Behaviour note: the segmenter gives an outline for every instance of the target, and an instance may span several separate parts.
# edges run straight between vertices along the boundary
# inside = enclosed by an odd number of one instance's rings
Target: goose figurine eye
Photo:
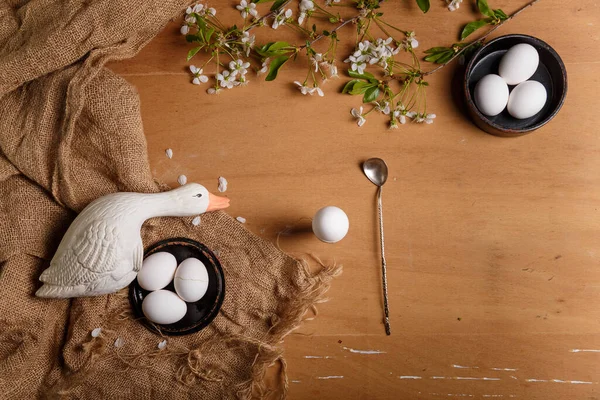
[[[202,197],[202,194],[200,193],[197,194],[192,197],[197,197],[198,198]]]

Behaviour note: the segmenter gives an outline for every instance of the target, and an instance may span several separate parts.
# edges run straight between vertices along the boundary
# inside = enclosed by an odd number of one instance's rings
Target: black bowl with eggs
[[[558,54],[551,46],[539,39],[531,36],[519,34],[510,34],[493,39],[476,52],[467,64],[464,79],[464,92],[468,111],[475,124],[481,129],[488,133],[499,136],[510,137],[520,136],[531,132],[546,124],[558,113],[564,102],[567,91],[567,73],[563,62]],[[531,117],[524,119],[518,119],[511,116],[506,109],[496,116],[486,116],[480,111],[474,101],[475,86],[480,79],[489,74],[498,74],[500,61],[506,52],[512,47],[521,43],[527,43],[534,47],[539,55],[539,61],[538,68],[530,79],[540,82],[546,90],[547,98],[545,105],[538,113]],[[515,85],[509,85],[509,90],[513,89]]]
[[[225,296],[225,282],[224,273],[218,258],[208,247],[196,241],[185,238],[174,238],[161,241],[151,246],[145,251],[144,259],[157,252],[167,252],[175,256],[178,265],[187,258],[198,258],[207,269],[209,281],[207,291],[201,299],[195,302],[186,302],[187,310],[185,316],[177,322],[170,324],[157,324],[150,321],[145,317],[142,308],[143,299],[151,292],[141,288],[136,278],[129,287],[129,299],[135,315],[149,329],[159,334],[176,336],[189,334],[197,332],[209,325],[219,312]],[[175,292],[173,281],[163,289]]]

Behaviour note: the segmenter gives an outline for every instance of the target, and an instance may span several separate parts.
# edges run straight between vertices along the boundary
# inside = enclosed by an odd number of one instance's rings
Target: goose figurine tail
[[[144,250],[140,233],[142,225],[149,218],[166,216],[185,217],[224,209],[229,206],[229,199],[211,194],[204,186],[196,183],[190,183],[176,189],[166,192],[149,194],[120,192],[101,197],[89,204],[76,218],[66,232],[49,266],[39,278],[43,285],[36,293],[37,297],[64,298],[94,296],[113,293],[129,285],[135,278],[142,265]]]

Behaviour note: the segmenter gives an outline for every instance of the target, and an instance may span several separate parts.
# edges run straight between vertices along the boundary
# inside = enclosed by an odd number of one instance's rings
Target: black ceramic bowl
[[[471,59],[466,68],[464,80],[464,91],[468,110],[472,118],[478,127],[487,132],[494,135],[509,137],[520,136],[531,132],[549,122],[558,112],[562,106],[567,92],[567,76],[565,67],[560,57],[554,49],[541,40],[527,35],[513,34],[499,37],[484,45]],[[498,115],[491,117],[486,116],[479,111],[473,100],[475,86],[480,79],[488,74],[498,74],[498,66],[503,55],[513,46],[520,43],[526,43],[532,45],[539,53],[539,65],[534,75],[528,80],[536,80],[543,84],[547,92],[547,101],[542,110],[532,117],[525,119],[517,119],[511,116],[506,109]],[[514,85],[509,85],[509,90],[513,89]]]
[[[187,258],[194,257],[199,259],[207,268],[209,279],[209,285],[206,293],[198,302],[187,303],[187,311],[184,318],[175,323],[166,325],[156,324],[146,319],[142,310],[142,303],[145,296],[150,293],[140,287],[136,279],[130,286],[129,299],[135,314],[147,328],[155,332],[167,335],[184,335],[196,332],[207,326],[217,315],[224,299],[225,293],[225,283],[223,270],[217,257],[205,245],[186,238],[174,238],[161,241],[151,246],[146,250],[144,258],[156,252],[168,252],[174,255],[178,264]],[[173,281],[165,289],[175,292]]]

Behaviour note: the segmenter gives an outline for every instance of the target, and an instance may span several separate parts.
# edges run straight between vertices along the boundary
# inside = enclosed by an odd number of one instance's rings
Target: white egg
[[[172,324],[182,319],[185,315],[187,311],[187,306],[185,302],[178,297],[175,293],[168,290],[158,290],[150,293],[145,297],[142,303],[142,310],[147,319],[158,324]]]
[[[510,85],[515,85],[525,81],[531,77],[534,74],[538,67],[539,61],[539,55],[536,49],[531,45],[524,43],[520,43],[510,48],[501,59],[499,67],[499,75]]]
[[[503,111],[507,104],[509,96],[509,91],[508,86],[504,80],[500,76],[493,74],[488,74],[478,81],[475,87],[474,94],[474,99],[478,109],[485,115],[490,116],[494,116],[499,114]]]
[[[521,119],[525,119],[533,116],[539,112],[544,106],[547,99],[547,95],[545,87],[540,82],[534,81],[525,81],[516,86],[511,92],[508,103],[508,111],[513,118]]]
[[[143,262],[142,267],[137,276],[138,284],[144,289],[151,291],[161,289],[168,285],[173,279],[177,265],[177,260],[171,253],[165,252],[157,252],[147,257]]]
[[[339,208],[334,206],[327,206],[317,211],[312,222],[312,229],[317,238],[326,243],[335,243],[343,239],[346,235],[349,229],[349,220],[345,212]]]
[[[180,298],[187,302],[194,302],[200,300],[205,294],[208,288],[209,280],[208,272],[204,264],[199,260],[195,258],[187,258],[179,265],[175,273],[174,283],[175,289]]]

